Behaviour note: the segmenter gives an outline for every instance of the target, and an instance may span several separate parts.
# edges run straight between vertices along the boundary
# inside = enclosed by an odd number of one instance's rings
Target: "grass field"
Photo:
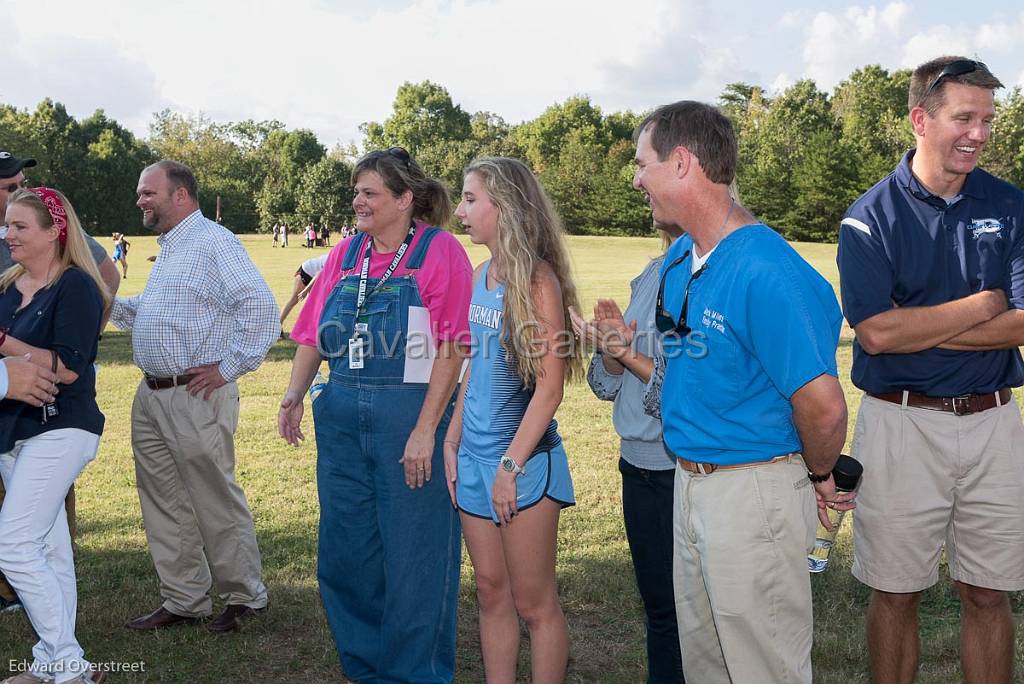
[[[93,662],[142,663],[143,673],[114,675],[114,682],[185,682],[274,681],[343,682],[319,601],[315,576],[318,509],[315,486],[315,446],[288,447],[276,434],[276,408],[287,383],[294,346],[285,340],[276,344],[259,370],[241,379],[242,409],[237,437],[238,475],[254,514],[271,601],[270,610],[238,634],[215,636],[195,626],[142,635],[122,628],[124,621],[159,606],[158,586],[147,548],[135,486],[129,431],[130,406],[139,377],[127,335],[109,330],[101,342],[98,396],[108,422],[98,456],[78,480],[79,541],[77,564],[79,576],[78,638]],[[596,401],[585,384],[569,386],[558,417],[573,468],[578,504],[562,513],[559,543],[558,584],[572,639],[568,681],[622,683],[646,681],[642,615],[622,526],[616,436],[611,426],[610,404]],[[828,572],[814,577],[816,682],[867,682],[864,620],[868,590],[850,577],[850,540],[847,526]],[[625,308],[629,281],[660,248],[657,240],[583,237],[570,240],[585,309],[599,296],[613,296]],[[922,609],[922,662],[919,682],[960,682],[957,629],[959,605],[946,575],[924,598]],[[458,682],[482,682],[474,589],[468,557],[463,555],[458,641]],[[299,262],[326,250],[272,249],[269,236],[246,236],[242,239],[281,303],[287,298]],[[0,615],[0,674],[12,659],[29,658],[34,636],[23,613]],[[132,237],[130,277],[122,283],[122,295],[142,290],[151,265],[144,258],[157,252],[155,238]],[[836,286],[835,245],[797,245],[806,258]],[[850,334],[845,330],[838,361],[850,406],[851,430],[860,397],[849,384]],[[1018,625],[1024,615],[1024,595],[1013,596]],[[1019,629],[1016,647],[1018,664],[1024,654],[1024,637]],[[481,248],[469,248],[474,265],[486,256]],[[1024,681],[1024,668],[1018,666],[1017,681]],[[528,681],[528,668],[521,666],[523,680]]]

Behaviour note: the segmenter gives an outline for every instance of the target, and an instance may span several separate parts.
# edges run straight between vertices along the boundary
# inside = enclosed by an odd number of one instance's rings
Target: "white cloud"
[[[880,11],[874,6],[867,7],[851,6],[841,13],[817,12],[807,27],[803,53],[805,76],[814,79],[820,89],[830,90],[854,69],[869,63],[884,62],[898,36],[910,7],[897,1],[886,6]]]
[[[164,107],[207,114],[217,121],[276,118],[290,127],[311,127],[326,145],[359,137],[358,124],[388,117],[398,85],[428,79],[441,83],[467,111],[490,110],[513,122],[535,117],[546,107],[578,93],[590,94],[605,110],[642,109],[680,98],[716,99],[728,82],[740,81],[777,87],[810,76],[826,89],[865,63],[880,63],[888,69],[914,65],[921,54],[954,48],[977,52],[997,73],[1016,74],[1024,65],[1017,37],[1024,34],[1024,13],[988,14],[967,26],[912,24],[911,17],[947,15],[924,12],[926,0],[911,0],[813,13],[786,6],[770,8],[740,0],[632,0],[627,4],[605,0],[294,0],[179,0],[173,3],[126,3],[119,0],[37,0],[32,3],[0,2],[0,21],[14,65],[0,81],[0,101],[30,107],[46,95],[65,103],[77,117],[99,108],[143,134],[153,112]]]
[[[947,16],[939,12],[929,15],[920,11],[926,5],[922,0],[914,0],[914,7],[908,2],[893,2],[882,7],[853,5],[836,12],[818,12],[806,26],[802,55],[805,75],[815,79],[820,89],[829,90],[856,68],[875,62],[888,69],[911,68],[941,55],[961,54],[986,60],[996,74],[1012,65],[1016,71],[1020,64],[1020,36],[1024,34],[1024,12],[1019,12],[1010,21],[1000,12],[970,20],[960,13],[957,23],[934,22],[930,24],[922,22],[922,18]]]
[[[971,36],[966,34],[962,29],[951,27],[947,25],[939,25],[917,33],[910,37],[906,42],[899,61],[901,66],[911,68],[942,55],[972,55],[971,42]]]
[[[781,93],[793,85],[794,85],[795,81],[787,72],[780,72],[770,84],[769,83],[768,90],[769,94],[774,95]]]
[[[645,65],[655,44],[665,44],[684,4],[667,0],[633,0],[627,12],[617,3],[539,0],[495,0],[440,2],[436,0],[414,0],[397,7],[379,6],[371,13],[353,14],[349,8],[313,0],[282,2],[231,0],[203,4],[196,0],[142,5],[100,0],[89,3],[77,3],[49,13],[47,31],[58,43],[77,37],[96,51],[136,55],[149,69],[149,93],[143,105],[158,101],[180,109],[206,112],[215,119],[278,118],[290,126],[313,126],[327,143],[357,136],[358,123],[387,117],[398,86],[404,81],[436,80],[449,89],[455,99],[470,111],[487,108],[513,121],[534,117],[544,107],[578,92],[596,91],[608,87],[608,64]],[[26,44],[38,45],[38,4],[10,6],[11,26]],[[59,99],[89,68],[81,62],[68,62],[65,77],[47,81],[46,88]],[[111,78],[109,98],[114,102],[145,94],[142,82]],[[23,92],[23,101],[36,95]]]

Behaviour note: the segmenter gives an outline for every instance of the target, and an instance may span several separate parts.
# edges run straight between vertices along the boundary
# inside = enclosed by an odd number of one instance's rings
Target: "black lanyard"
[[[410,245],[416,230],[415,224],[413,224],[404,240],[398,249],[391,263],[371,292],[366,292],[373,245],[372,238],[368,238],[368,244],[365,252],[361,270],[357,299],[357,303],[355,316],[358,321],[367,299],[375,293],[392,276]]]

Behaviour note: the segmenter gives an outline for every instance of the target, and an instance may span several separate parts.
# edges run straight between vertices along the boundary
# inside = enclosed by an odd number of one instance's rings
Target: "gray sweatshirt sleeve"
[[[660,355],[654,356],[654,368],[650,379],[644,389],[643,396],[643,400],[644,410],[646,414],[660,420],[662,418],[661,409],[661,393],[664,376],[665,368],[664,358]]]
[[[622,385],[622,374],[616,375],[608,372],[604,365],[601,352],[595,352],[592,357],[587,377],[588,382],[596,397],[605,401],[613,401],[617,396]]]

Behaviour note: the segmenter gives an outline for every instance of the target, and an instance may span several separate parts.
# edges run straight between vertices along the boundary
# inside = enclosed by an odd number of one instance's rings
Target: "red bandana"
[[[54,225],[58,230],[58,238],[59,242],[62,246],[66,244],[67,236],[67,213],[60,199],[54,190],[46,187],[36,187],[29,190],[41,198],[49,213]]]

